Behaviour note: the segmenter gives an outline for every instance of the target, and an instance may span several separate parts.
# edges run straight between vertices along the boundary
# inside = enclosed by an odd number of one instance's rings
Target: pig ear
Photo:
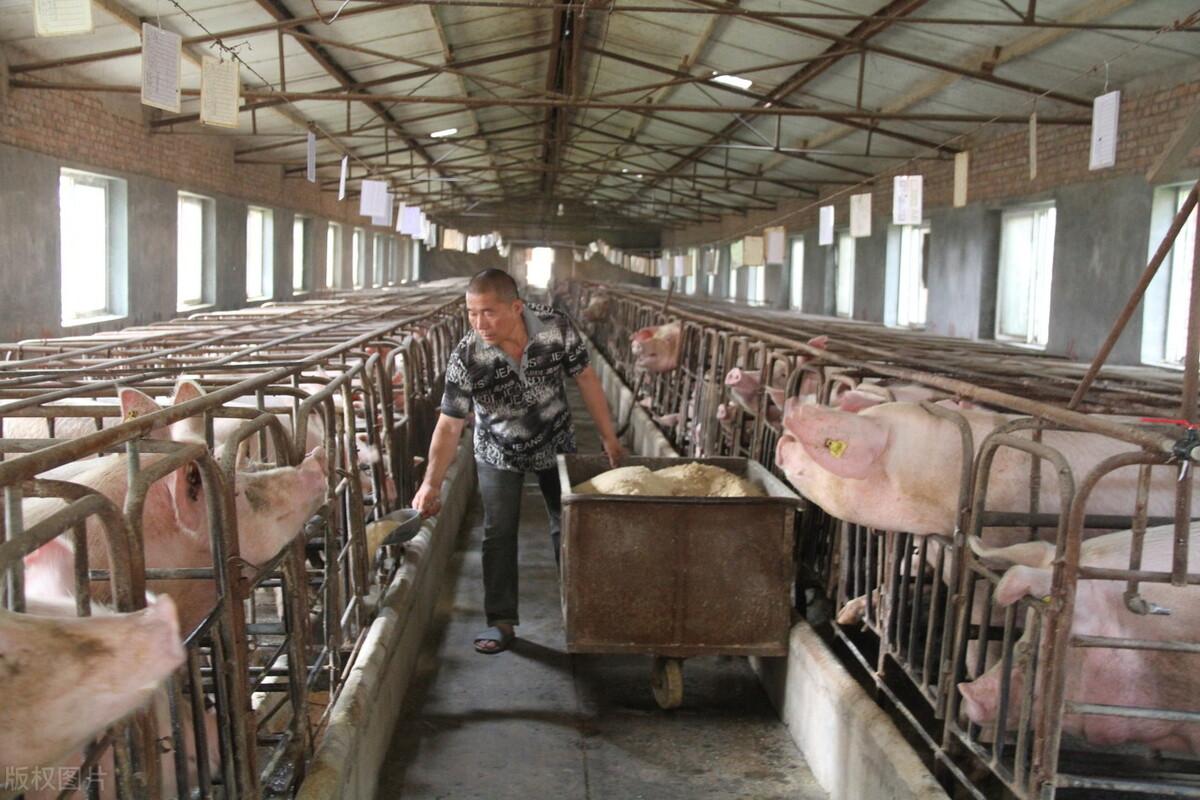
[[[840,477],[850,479],[864,479],[870,472],[872,467],[886,449],[888,442],[888,428],[873,418],[806,404],[793,407],[794,413],[785,416],[786,424],[803,446],[808,455],[821,467]]]
[[[838,398],[837,409],[850,413],[856,413],[867,408],[882,404],[884,401],[881,397],[857,390],[851,390],[842,393]]]
[[[807,343],[810,347],[820,349],[826,349],[829,341],[828,335],[822,335],[809,339]]]
[[[1010,568],[1000,580],[995,593],[996,602],[1003,606],[1011,605],[1027,595],[1040,599],[1049,597],[1053,573],[1049,570],[1020,565]]]
[[[200,470],[195,462],[191,462],[176,470],[167,478],[174,503],[177,520],[184,529],[195,534],[203,533],[207,514]]]
[[[204,442],[204,423],[203,416],[193,416],[171,425],[172,438],[178,441],[189,441]],[[205,391],[196,380],[187,379],[179,382],[176,386],[171,405],[178,405],[205,395]]]
[[[957,687],[963,698],[963,709],[969,719],[977,724],[984,724],[995,717],[995,709],[989,699],[994,702],[994,693],[990,693],[975,686],[973,682],[957,683]]]
[[[119,401],[123,420],[126,421],[162,410],[153,399],[139,390],[132,388],[124,388],[119,391]],[[149,438],[162,439],[167,438],[167,431],[164,427],[148,433]]]
[[[742,370],[737,367],[733,367],[726,375],[724,381],[725,385],[736,385],[742,380]]]
[[[179,381],[176,385],[172,401],[172,405],[178,405],[205,395],[205,391],[197,381],[190,379],[185,379]]]

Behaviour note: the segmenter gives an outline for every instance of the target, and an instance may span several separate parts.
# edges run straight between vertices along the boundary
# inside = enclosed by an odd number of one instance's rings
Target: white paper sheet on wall
[[[861,194],[851,195],[849,213],[850,218],[849,227],[851,236],[856,238],[869,237],[871,233],[871,213],[872,193],[863,193]]]
[[[1120,90],[1096,97],[1093,102],[1093,110],[1089,170],[1109,168],[1115,165],[1120,97]]]
[[[232,128],[238,127],[238,116],[240,100],[240,79],[237,63],[233,61],[223,62],[214,57],[203,56],[201,68],[202,74],[200,104],[200,123],[212,126]]]
[[[744,263],[749,266],[760,266],[765,264],[765,255],[764,238],[761,236],[745,236],[744,240],[743,255]]]
[[[1037,134],[1038,128],[1036,112],[1030,115],[1029,126],[1029,176],[1031,181],[1036,178],[1038,169],[1037,156]]]
[[[346,195],[346,183],[348,176],[348,165],[349,155],[342,157],[340,176],[338,198],[339,201],[344,200]]]
[[[966,150],[955,155],[954,170],[954,184],[953,203],[954,207],[962,207],[966,205],[969,167],[969,154]]]
[[[34,0],[33,5],[35,28],[35,35],[39,37],[47,37],[69,35],[92,32],[93,26],[91,0]]]
[[[313,131],[309,131],[307,135],[306,166],[306,175],[308,182],[315,183],[317,179],[316,166],[316,137]]]
[[[152,107],[179,113],[181,100],[180,83],[182,40],[180,35],[157,27],[148,23],[142,23],[142,81],[141,102]]]
[[[922,221],[923,208],[922,203],[923,175],[911,175],[909,176],[895,176],[893,191],[893,224],[900,225],[919,225]]]
[[[819,210],[819,232],[818,245],[829,245],[833,244],[834,238],[834,206],[829,205],[825,206],[821,206]]]
[[[767,264],[783,264],[785,256],[785,248],[786,232],[784,227],[772,227],[764,230],[765,248],[765,256]]]
[[[361,180],[360,211],[361,216],[374,218],[382,215],[386,209],[388,189],[387,182],[368,179]]]

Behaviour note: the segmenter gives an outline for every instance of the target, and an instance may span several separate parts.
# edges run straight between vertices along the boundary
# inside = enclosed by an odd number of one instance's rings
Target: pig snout
[[[976,681],[959,683],[957,687],[962,697],[962,709],[970,721],[978,725],[984,725],[995,720],[997,710],[998,682],[995,678],[989,680],[986,674]]]

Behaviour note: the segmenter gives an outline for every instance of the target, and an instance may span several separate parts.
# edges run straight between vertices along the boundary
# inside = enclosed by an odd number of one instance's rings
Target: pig
[[[234,497],[238,524],[240,558],[254,566],[263,565],[302,530],[304,524],[325,501],[326,469],[324,448],[317,448],[298,466],[235,473]],[[150,486],[142,513],[146,568],[211,567],[211,546],[208,534],[208,515],[199,467],[191,462]],[[54,597],[74,592],[74,549],[69,535],[56,538],[26,557],[27,593],[37,597]],[[180,624],[189,633],[215,605],[216,584],[205,580],[152,581],[150,588],[172,595],[178,605]],[[91,468],[73,476],[72,481],[96,489],[121,509],[127,492],[126,457],[122,454],[98,459]],[[87,528],[90,567],[103,569],[108,565],[108,553],[101,527],[93,517]],[[127,417],[157,410],[153,400],[135,389],[125,389],[120,396]],[[32,498],[22,505],[29,526],[63,506],[60,500]],[[93,583],[93,594],[103,600],[109,584]],[[147,453],[141,456],[146,467],[162,456]],[[158,430],[155,435],[163,438],[177,431]]]
[[[13,613],[0,608],[0,775],[6,767],[34,767],[48,765],[80,748],[99,732],[150,702],[157,686],[183,663],[184,657],[175,605],[169,597],[158,597],[145,611],[80,618]]]
[[[1066,699],[1074,702],[1200,712],[1200,659],[1195,655],[1162,651],[1071,647],[1066,654]],[[1159,641],[1200,641],[1200,586],[1141,582],[1138,590],[1145,600],[1170,611],[1169,615],[1136,615],[1125,607],[1125,581],[1088,580],[1078,582],[1071,624],[1071,634]],[[1177,721],[1125,718],[1106,715],[1065,714],[1062,730],[1099,746],[1139,743],[1152,749],[1200,753],[1200,725]],[[996,588],[995,599],[1000,606],[1009,606],[1026,596],[1042,599],[1051,593],[1053,546],[1040,541],[1007,548],[983,548],[973,542],[973,546],[988,563],[1011,563]],[[997,719],[1003,662],[998,662],[976,680],[958,684],[963,710],[971,721],[983,726]],[[1082,542],[1079,564],[1092,567],[1128,569],[1132,532],[1126,529]],[[1174,527],[1169,525],[1147,529],[1141,569],[1166,572],[1172,567]],[[1017,724],[1026,677],[1014,664],[1006,720],[1010,728]],[[1200,571],[1200,523],[1192,522],[1189,535],[1188,572]],[[1021,650],[1032,646],[1029,630],[1016,645]],[[1041,709],[1041,696],[1035,695],[1035,716]],[[1038,652],[1045,653],[1050,643],[1044,639]]]
[[[29,439],[52,438],[63,439],[83,437],[97,431],[96,417],[63,416],[54,418],[52,432],[49,418],[12,416],[0,419],[0,430],[6,439]],[[102,428],[111,428],[123,420],[117,415],[102,416],[103,412],[117,409],[111,400],[102,400],[98,398],[78,398],[68,401],[56,401],[46,404],[46,407],[80,407],[99,412]]]
[[[677,412],[665,415],[652,417],[653,422],[662,428],[673,428],[677,426],[680,416]]]
[[[759,402],[765,390],[778,404],[774,402],[767,405],[767,420],[777,425],[782,419],[783,389],[764,387],[761,382],[761,371],[748,371],[735,367],[726,375],[725,382],[730,388],[734,401],[752,415],[757,415]],[[782,362],[776,362],[778,374]]]
[[[173,749],[176,743],[173,738],[167,686],[160,686],[152,690],[148,706],[157,731],[157,736],[162,754],[160,761],[161,789],[151,792],[154,797],[178,797]],[[188,772],[188,786],[198,786],[197,752],[191,705],[186,697],[178,709]],[[220,767],[219,725],[214,707],[204,711],[203,722],[209,775],[218,774]],[[75,619],[75,603],[70,597],[32,599],[27,610],[32,614],[63,619]],[[115,766],[111,749],[106,749],[98,763],[100,778],[98,789],[101,800],[116,800]],[[59,775],[74,776],[78,774],[83,762],[84,753],[79,749],[72,755],[54,759],[53,766]],[[23,794],[24,800],[52,800],[59,795],[58,788],[34,788]],[[102,604],[92,604],[92,619],[112,619],[116,613]],[[168,597],[159,598],[148,592],[149,608],[161,602],[171,603]],[[178,643],[178,628],[176,623],[176,643]]]
[[[582,318],[586,321],[593,322],[598,322],[604,320],[608,315],[610,311],[610,299],[608,295],[601,293],[592,296],[587,305],[581,313]]]
[[[677,368],[681,345],[681,323],[677,321],[667,324],[642,328],[631,337],[631,351],[636,360],[636,366],[651,373],[666,372]]]
[[[958,427],[912,403],[886,403],[855,414],[789,400],[784,417],[785,432],[776,446],[776,463],[803,495],[837,518],[875,528],[919,534],[953,534],[957,515],[962,454]],[[988,510],[1017,512],[1029,510],[1029,455],[1009,448],[1000,448],[993,462],[987,502]],[[1077,481],[1104,458],[1137,449],[1132,445],[1097,434],[1045,431],[1042,441],[1061,452],[1073,469]],[[1096,514],[1130,514],[1135,506],[1137,467],[1127,467],[1109,474],[1098,485],[1087,510]],[[1173,513],[1174,476],[1167,470],[1153,470],[1149,514],[1164,517]],[[959,411],[972,429],[976,451],[989,432],[1015,418],[986,410],[966,409]],[[1042,468],[1041,510],[1058,512],[1057,476],[1052,468]],[[1200,485],[1198,481],[1195,502],[1200,503]]]
[[[945,393],[914,383],[895,383],[893,384],[860,384],[857,388],[841,393],[836,400],[836,407],[842,411],[856,412],[889,402],[902,402],[917,403],[945,399]]]

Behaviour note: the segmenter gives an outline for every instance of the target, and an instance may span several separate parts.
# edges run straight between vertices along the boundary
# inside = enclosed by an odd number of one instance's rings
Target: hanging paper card
[[[386,209],[388,186],[386,182],[368,179],[363,179],[361,183],[360,208],[359,215],[374,218],[383,215]]]
[[[1033,113],[1030,117],[1029,124],[1029,176],[1031,181],[1036,178],[1038,169],[1037,152],[1037,114]]]
[[[772,227],[764,230],[765,248],[765,259],[767,264],[782,264],[785,257],[785,248],[786,232],[784,227]]]
[[[922,201],[922,194],[923,176],[919,175],[899,176],[894,177],[893,200],[893,225],[921,225],[923,212]]]
[[[739,268],[744,265],[744,240],[740,239],[733,242],[730,246],[730,259],[731,267],[735,268]]]
[[[402,206],[400,217],[400,232],[417,238],[422,237],[422,216],[420,206]]]
[[[956,154],[954,165],[954,182],[953,203],[954,207],[964,207],[967,202],[967,191],[969,167],[969,153],[965,151]]]
[[[202,59],[202,72],[200,106],[200,123],[212,126],[232,128],[238,127],[238,114],[240,99],[240,80],[237,63],[233,61],[225,62],[205,55]]]
[[[348,176],[348,163],[349,155],[343,157],[341,164],[341,168],[339,185],[338,200],[340,201],[345,199],[346,191],[346,183]]]
[[[744,239],[744,248],[743,253],[744,263],[749,266],[759,266],[765,264],[764,253],[764,241],[762,236],[746,236]]]
[[[828,205],[820,207],[819,212],[819,234],[818,243],[821,245],[829,245],[833,244],[834,238],[834,206]]]
[[[308,182],[315,183],[317,179],[316,166],[316,135],[310,130],[307,135],[306,168],[306,175]]]
[[[59,36],[93,32],[91,0],[34,0],[33,5],[35,35],[39,37]]]
[[[180,111],[180,76],[182,52],[182,39],[180,35],[146,23],[142,24],[142,77],[141,102],[146,105],[177,113]]]
[[[856,238],[869,237],[871,233],[871,211],[872,193],[863,193],[850,196],[849,213],[849,231],[851,236]]]
[[[372,225],[391,227],[391,218],[393,210],[394,196],[390,191],[385,191],[385,198],[384,207],[382,213],[372,215]]]
[[[1120,95],[1119,90],[1096,97],[1093,102],[1093,110],[1089,170],[1095,170],[1112,167],[1115,163]]]

